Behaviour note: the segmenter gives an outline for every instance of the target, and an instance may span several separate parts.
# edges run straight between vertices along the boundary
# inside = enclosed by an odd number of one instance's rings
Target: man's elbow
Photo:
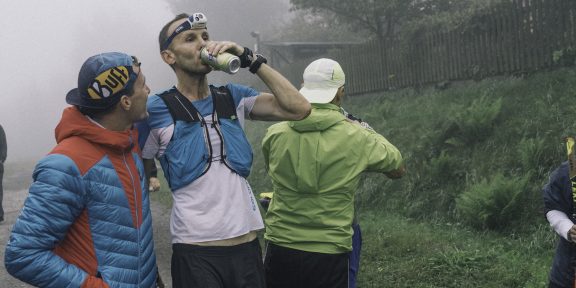
[[[14,277],[24,281],[20,272],[32,262],[26,260],[29,258],[25,256],[25,250],[18,247],[14,247],[13,245],[8,244],[5,250],[4,265],[7,272]]]
[[[306,103],[301,103],[303,104],[298,105],[297,109],[293,109],[293,113],[291,113],[292,115],[291,114],[292,121],[297,121],[302,120],[309,116],[311,112],[311,105],[306,100]]]

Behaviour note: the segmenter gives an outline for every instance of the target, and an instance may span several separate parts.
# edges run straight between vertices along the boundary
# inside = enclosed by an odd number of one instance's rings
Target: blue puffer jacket
[[[58,144],[51,153],[38,163],[33,174],[34,180],[23,208],[13,228],[5,253],[5,266],[9,273],[18,279],[39,287],[155,287],[157,270],[152,231],[152,221],[142,162],[138,154],[138,145],[134,145],[138,135],[135,130],[116,132],[104,129],[91,122],[74,108],[70,107],[65,110],[61,121],[56,130]]]

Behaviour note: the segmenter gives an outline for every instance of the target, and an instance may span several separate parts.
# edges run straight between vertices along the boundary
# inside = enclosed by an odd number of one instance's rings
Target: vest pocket
[[[252,163],[253,157],[252,150],[250,145],[241,126],[239,124],[238,120],[221,119],[222,135],[226,152],[226,161],[231,165],[235,172],[244,177],[248,177]]]
[[[204,129],[199,122],[186,123],[188,122],[177,121],[175,127],[173,136],[164,153],[163,161],[161,161],[164,171],[168,171],[168,177],[169,183],[172,190],[180,188],[190,183],[200,176],[207,164],[208,154],[204,132]]]

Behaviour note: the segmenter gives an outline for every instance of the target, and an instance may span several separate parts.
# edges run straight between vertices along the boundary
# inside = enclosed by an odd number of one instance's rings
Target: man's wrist
[[[255,57],[250,66],[249,71],[254,74],[260,69],[261,65],[267,63],[267,59],[261,55],[260,54],[256,54]]]

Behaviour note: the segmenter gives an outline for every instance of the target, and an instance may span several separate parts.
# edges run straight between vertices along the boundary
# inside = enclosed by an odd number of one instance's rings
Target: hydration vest
[[[206,122],[200,113],[188,99],[175,89],[172,89],[163,94],[159,95],[166,105],[173,119],[174,125],[174,131],[172,137],[164,153],[159,159],[170,188],[174,191],[191,183],[207,172],[211,165],[213,152]],[[221,161],[234,172],[245,178],[249,175],[252,162],[252,150],[238,119],[234,102],[229,90],[225,86],[217,87],[210,85],[213,104],[212,124],[221,140]]]

